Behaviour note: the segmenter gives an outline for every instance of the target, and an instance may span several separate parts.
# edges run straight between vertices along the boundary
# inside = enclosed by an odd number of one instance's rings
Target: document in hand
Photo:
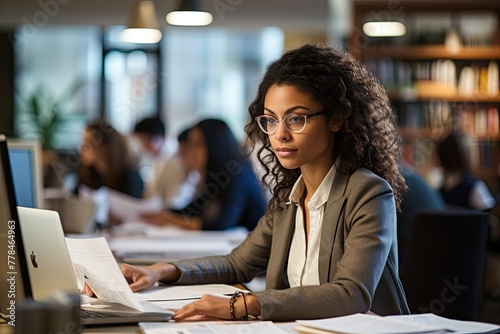
[[[98,298],[105,301],[118,303],[140,311],[144,311],[142,306],[135,298],[126,280],[120,270],[111,252],[105,239],[101,237],[99,238],[86,238],[78,239],[66,238],[67,247],[74,266],[78,268],[77,273],[84,276],[76,277],[81,289],[84,280],[91,287]]]
[[[500,326],[485,323],[461,321],[448,319],[431,314],[423,314],[403,316],[391,316],[383,317],[374,315],[362,314],[352,314],[354,315],[317,320],[300,320],[296,322],[300,325],[294,329],[301,334],[326,334],[331,333],[354,334],[401,334],[424,333],[430,334],[447,333],[455,333],[459,334],[474,333],[482,333],[495,332],[500,329]]]

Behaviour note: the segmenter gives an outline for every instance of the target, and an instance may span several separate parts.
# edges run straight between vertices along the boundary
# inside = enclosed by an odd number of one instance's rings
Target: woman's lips
[[[297,150],[297,149],[288,148],[282,147],[275,149],[275,153],[280,157],[288,157],[294,154]]]

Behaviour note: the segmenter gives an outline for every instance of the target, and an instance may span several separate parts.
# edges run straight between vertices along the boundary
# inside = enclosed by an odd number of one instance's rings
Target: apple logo
[[[34,251],[32,251],[32,253],[30,255],[31,262],[34,268],[38,268],[38,263],[36,261],[36,254],[35,256]]]

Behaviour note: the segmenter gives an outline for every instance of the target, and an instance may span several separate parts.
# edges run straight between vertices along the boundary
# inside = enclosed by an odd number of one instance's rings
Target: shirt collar
[[[307,206],[318,209],[327,202],[331,188],[331,185],[334,179],[336,173],[337,167],[340,162],[340,157],[338,157],[322,181],[310,200]],[[287,204],[295,203],[297,206],[300,201],[305,189],[305,185],[301,174],[296,181],[293,187],[289,197],[289,201]]]

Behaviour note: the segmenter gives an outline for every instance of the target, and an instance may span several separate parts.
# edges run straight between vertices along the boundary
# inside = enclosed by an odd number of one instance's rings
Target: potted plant
[[[39,85],[30,96],[25,99],[16,96],[19,103],[19,116],[16,129],[20,137],[39,139],[44,151],[54,151],[55,136],[68,131],[65,125],[76,118],[81,120],[85,116],[84,112],[69,110],[68,104],[75,96],[82,86],[82,82],[76,82],[68,87],[58,99],[45,85]]]

